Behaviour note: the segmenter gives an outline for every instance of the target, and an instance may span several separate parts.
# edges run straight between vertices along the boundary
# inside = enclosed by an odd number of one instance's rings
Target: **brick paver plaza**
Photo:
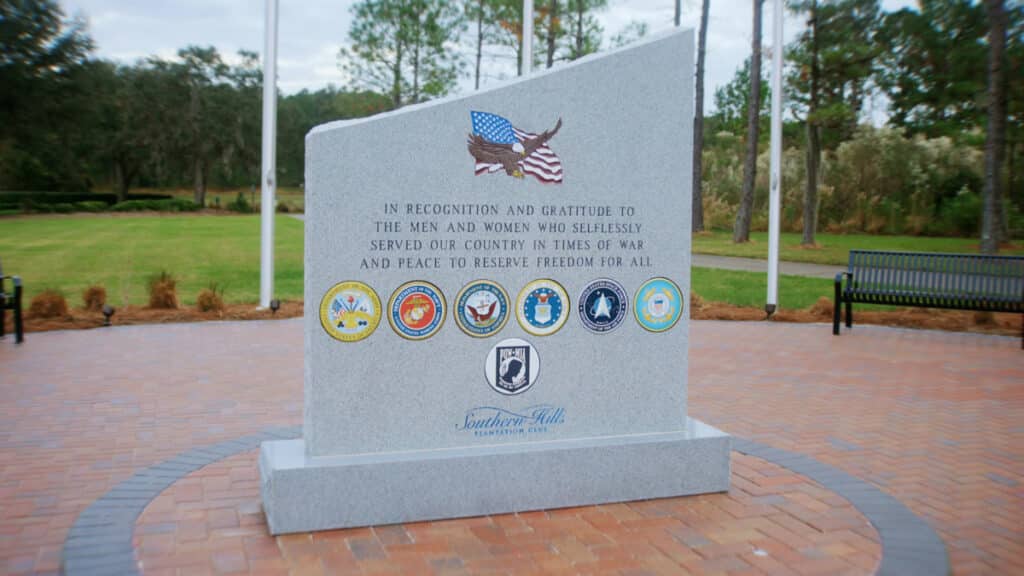
[[[1024,574],[1024,352],[1015,338],[859,326],[836,339],[828,326],[762,323],[692,322],[691,330],[690,414],[738,437],[730,493],[507,515],[270,537],[261,512],[253,434],[294,434],[303,417],[301,320],[118,327],[98,330],[31,334],[23,347],[0,340],[0,574],[58,573],[66,561],[69,573],[121,573],[105,567],[120,553],[142,574],[258,573],[263,574],[575,573],[592,574],[842,574],[901,573],[891,556],[904,543],[938,532],[955,574]],[[891,514],[893,497],[924,521],[919,531]]]

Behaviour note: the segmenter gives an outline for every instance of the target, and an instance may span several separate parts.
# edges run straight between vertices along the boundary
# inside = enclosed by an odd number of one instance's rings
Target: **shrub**
[[[178,308],[178,301],[176,293],[176,279],[169,273],[165,271],[161,271],[160,273],[151,277],[149,281],[149,307],[156,309],[174,309]]]
[[[84,306],[86,310],[96,312],[101,311],[106,301],[106,291],[104,287],[97,285],[92,285],[84,290],[82,296]]]
[[[76,211],[87,212],[102,212],[107,210],[109,206],[107,203],[100,201],[82,201],[74,203],[74,207]]]
[[[290,209],[288,205],[287,204],[283,202],[279,202],[276,207],[276,212],[281,213],[289,213]]]
[[[70,203],[57,203],[52,205],[54,212],[61,213],[71,213],[75,211],[74,205]]]
[[[52,318],[66,316],[68,312],[67,304],[63,294],[55,290],[47,289],[33,297],[31,301],[28,313],[29,316],[39,318]]]
[[[221,312],[226,308],[223,299],[223,288],[219,287],[216,283],[211,283],[208,288],[202,290],[197,297],[197,309],[201,312]]]
[[[981,217],[983,207],[981,198],[976,194],[969,191],[965,188],[955,197],[944,202],[941,207],[938,220],[925,225],[924,233],[934,235],[954,235],[966,237],[977,236],[980,230]]]
[[[246,198],[243,192],[239,192],[236,199],[226,205],[226,209],[229,210],[241,213],[250,213],[253,211],[253,207]]]
[[[199,205],[190,200],[177,198],[164,199],[128,200],[113,205],[110,210],[120,212],[153,211],[178,212],[199,210]]]

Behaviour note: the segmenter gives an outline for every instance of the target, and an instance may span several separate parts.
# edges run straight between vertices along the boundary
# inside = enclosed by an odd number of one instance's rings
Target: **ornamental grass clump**
[[[106,302],[107,294],[104,286],[92,285],[85,289],[82,294],[82,298],[84,307],[87,311],[96,312],[100,312]]]
[[[199,294],[196,301],[197,309],[201,312],[222,312],[226,309],[223,299],[223,288],[219,287],[216,283],[211,283],[208,288],[203,289]]]
[[[174,309],[178,308],[178,299],[176,293],[176,280],[169,272],[163,271],[149,279],[149,307],[155,309]]]
[[[60,292],[51,289],[47,289],[32,298],[28,312],[29,316],[35,318],[53,318],[68,316],[68,307],[64,296]]]

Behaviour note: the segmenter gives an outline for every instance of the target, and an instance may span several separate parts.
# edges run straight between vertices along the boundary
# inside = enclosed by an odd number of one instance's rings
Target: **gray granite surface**
[[[576,300],[587,282],[606,276],[623,284],[631,300],[642,283],[653,276],[670,277],[689,295],[691,133],[692,129],[692,32],[672,32],[629,48],[591,57],[489,90],[415,106],[369,118],[320,126],[307,136],[305,294],[306,307],[305,448],[312,457],[675,431],[685,422],[688,328],[684,320],[665,333],[646,332],[631,315],[610,334],[587,332],[576,315]],[[492,279],[504,287],[513,302],[522,286],[538,278],[553,278],[565,287],[571,299],[568,322],[556,334],[540,337],[526,333],[513,316],[501,332],[488,338],[469,338],[450,317],[437,334],[421,342],[402,339],[383,318],[375,332],[359,342],[341,342],[330,337],[321,326],[318,303],[337,282],[355,280],[372,286],[384,306],[394,290],[408,280],[427,280],[442,289],[450,308],[461,287],[478,278]],[[472,129],[470,111],[490,112],[508,118],[516,128],[537,132],[564,124],[548,144],[562,162],[564,183],[552,185],[499,173],[477,175],[465,141]],[[496,341],[517,337],[532,343],[544,364],[538,381],[524,393],[507,397],[493,391],[484,376],[485,360]],[[564,421],[540,433],[480,438],[458,428],[472,410],[485,406],[518,413],[539,405],[564,409]],[[497,205],[499,216],[409,216],[409,205]],[[612,216],[545,217],[540,214],[547,207],[609,207]],[[627,224],[641,227],[635,234],[572,234],[573,225]],[[528,266],[494,268],[472,265],[477,257],[522,257]],[[591,257],[594,265],[578,267],[537,265],[543,257]],[[441,259],[441,269],[399,269],[398,258]],[[423,249],[373,250],[371,241],[423,242]],[[523,249],[505,247],[465,250],[466,242],[523,242]],[[526,224],[530,231],[485,232],[487,223]],[[555,249],[556,241],[589,241],[587,249]],[[388,269],[364,269],[363,260],[389,258]],[[540,223],[564,223],[567,233],[540,232]],[[429,249],[432,240],[455,241],[455,251]],[[447,233],[447,225],[474,224],[476,232]],[[508,208],[532,207],[534,215],[507,216]],[[623,257],[622,266],[601,266],[601,257]],[[415,223],[440,226],[438,232],[413,232]],[[467,268],[449,267],[449,257],[467,257]],[[399,222],[399,233],[378,228],[382,222]],[[621,248],[622,241],[644,242],[642,248]],[[385,214],[387,204],[398,206],[399,215]],[[600,250],[598,241],[612,240],[612,247]],[[621,216],[623,206],[635,211],[632,217]],[[546,249],[535,250],[534,241],[546,242]]]

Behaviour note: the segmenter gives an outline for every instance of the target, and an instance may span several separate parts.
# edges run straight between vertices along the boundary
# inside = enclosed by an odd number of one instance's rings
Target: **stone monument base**
[[[673,432],[401,452],[307,458],[303,439],[263,442],[259,462],[262,498],[271,534],[277,534],[577,506],[725,491],[729,490],[731,438],[719,430],[689,417],[684,430]]]

